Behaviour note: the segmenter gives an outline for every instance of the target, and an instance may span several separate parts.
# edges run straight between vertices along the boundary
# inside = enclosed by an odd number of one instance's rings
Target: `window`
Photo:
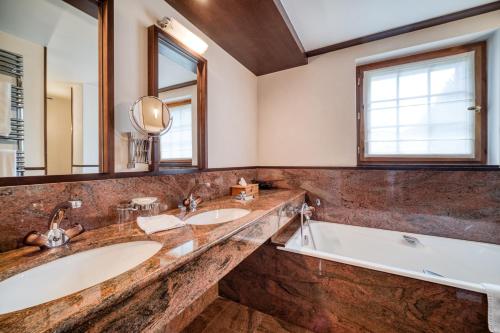
[[[358,82],[358,164],[401,163],[485,163],[486,143],[485,46],[483,42],[360,66],[357,68]]]
[[[184,163],[191,163],[192,157],[193,142],[192,133],[192,107],[191,98],[179,101],[171,102],[167,102],[173,120],[171,129],[164,135],[160,138],[161,160],[166,161]]]

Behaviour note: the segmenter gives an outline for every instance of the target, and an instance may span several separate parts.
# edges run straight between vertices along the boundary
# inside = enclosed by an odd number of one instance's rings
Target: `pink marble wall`
[[[0,253],[22,246],[22,241],[25,235],[32,230],[46,231],[50,212],[59,203],[76,197],[83,201],[83,206],[71,212],[73,221],[81,223],[88,230],[97,228],[116,223],[116,213],[115,209],[117,204],[135,197],[148,196],[156,196],[166,205],[170,208],[175,208],[193,185],[197,182],[209,182],[213,185],[208,189],[201,187],[196,193],[207,199],[228,195],[230,186],[237,183],[239,176],[254,180],[256,173],[255,169],[245,169],[241,170],[215,171],[189,174],[138,177],[89,181],[18,186],[0,187]]]
[[[322,204],[317,211],[316,219],[331,222],[456,238],[500,244],[500,170],[483,171],[393,170],[368,170],[348,168],[330,169],[287,169],[261,168],[257,170],[258,179],[267,180],[280,180],[275,183],[282,188],[301,188],[308,191],[308,196],[311,201],[317,198],[321,198]]]

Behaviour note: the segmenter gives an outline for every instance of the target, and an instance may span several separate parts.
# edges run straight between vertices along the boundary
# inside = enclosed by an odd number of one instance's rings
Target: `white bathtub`
[[[311,228],[317,249],[314,250],[308,227],[304,227],[304,232],[309,238],[309,244],[302,247],[300,240],[300,228],[281,250],[288,251],[324,259],[413,278],[483,293],[487,293],[481,284],[486,283],[500,285],[500,245],[491,244],[400,232],[315,221],[311,221]],[[405,235],[417,238],[419,242],[414,246],[404,239]]]

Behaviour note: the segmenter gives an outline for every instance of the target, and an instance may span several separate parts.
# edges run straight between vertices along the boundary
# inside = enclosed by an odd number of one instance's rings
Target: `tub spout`
[[[418,238],[411,236],[407,235],[403,235],[404,240],[408,243],[413,246],[420,245],[418,244],[423,245],[418,239]]]

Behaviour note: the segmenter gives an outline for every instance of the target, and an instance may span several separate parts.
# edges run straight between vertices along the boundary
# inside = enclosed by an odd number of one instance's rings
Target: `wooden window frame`
[[[417,165],[424,164],[479,165],[486,164],[487,157],[487,47],[486,41],[463,45],[422,53],[377,62],[358,66],[356,68],[356,104],[357,126],[357,165],[367,165],[400,164],[408,164]],[[390,156],[365,157],[365,148],[364,82],[364,73],[372,70],[396,66],[404,64],[429,60],[463,53],[475,51],[474,67],[475,83],[475,105],[481,106],[481,111],[475,114],[475,154],[474,158],[409,156],[408,157]]]

